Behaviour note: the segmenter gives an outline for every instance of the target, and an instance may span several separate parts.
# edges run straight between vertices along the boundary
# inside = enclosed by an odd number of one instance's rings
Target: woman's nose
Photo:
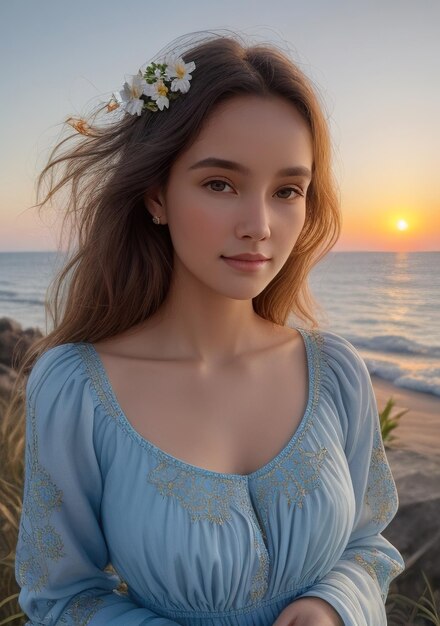
[[[262,239],[270,236],[269,213],[269,209],[265,200],[260,197],[255,196],[250,199],[241,207],[239,215],[240,215],[236,228],[238,237],[251,237],[255,239]]]

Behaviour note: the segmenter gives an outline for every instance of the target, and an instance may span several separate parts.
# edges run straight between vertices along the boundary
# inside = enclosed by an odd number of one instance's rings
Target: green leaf
[[[391,432],[397,428],[399,421],[404,414],[408,412],[408,409],[401,411],[395,415],[391,416],[391,412],[395,404],[395,400],[391,397],[387,402],[383,410],[379,414],[382,438],[385,445],[389,444],[392,441],[396,438],[391,436]]]

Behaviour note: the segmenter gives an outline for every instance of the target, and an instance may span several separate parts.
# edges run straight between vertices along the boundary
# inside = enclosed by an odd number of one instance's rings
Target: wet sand
[[[392,410],[392,415],[405,409],[409,410],[401,418],[397,427],[392,433],[396,439],[390,445],[395,448],[411,450],[427,456],[440,456],[440,397],[416,391],[396,387],[389,382],[375,376],[371,375],[379,412],[383,410],[389,398],[393,397],[395,404]]]

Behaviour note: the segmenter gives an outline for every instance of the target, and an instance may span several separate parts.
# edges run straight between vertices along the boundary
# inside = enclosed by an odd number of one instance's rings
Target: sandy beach
[[[396,400],[392,414],[408,409],[407,413],[403,415],[398,426],[392,433],[397,438],[391,443],[393,447],[412,450],[428,456],[440,456],[440,397],[424,393],[396,387],[387,381],[372,375],[371,378],[375,392],[379,413],[383,410],[388,400],[391,396]]]

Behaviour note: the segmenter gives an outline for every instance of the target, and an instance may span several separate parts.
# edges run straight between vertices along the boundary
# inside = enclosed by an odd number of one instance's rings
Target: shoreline
[[[393,397],[395,404],[390,415],[393,415],[406,409],[409,411],[401,417],[398,427],[391,433],[396,439],[390,444],[390,448],[414,451],[425,456],[435,456],[440,457],[440,397],[422,392],[396,387],[390,382],[371,374],[371,379],[375,393],[379,414],[383,410],[389,398]]]

